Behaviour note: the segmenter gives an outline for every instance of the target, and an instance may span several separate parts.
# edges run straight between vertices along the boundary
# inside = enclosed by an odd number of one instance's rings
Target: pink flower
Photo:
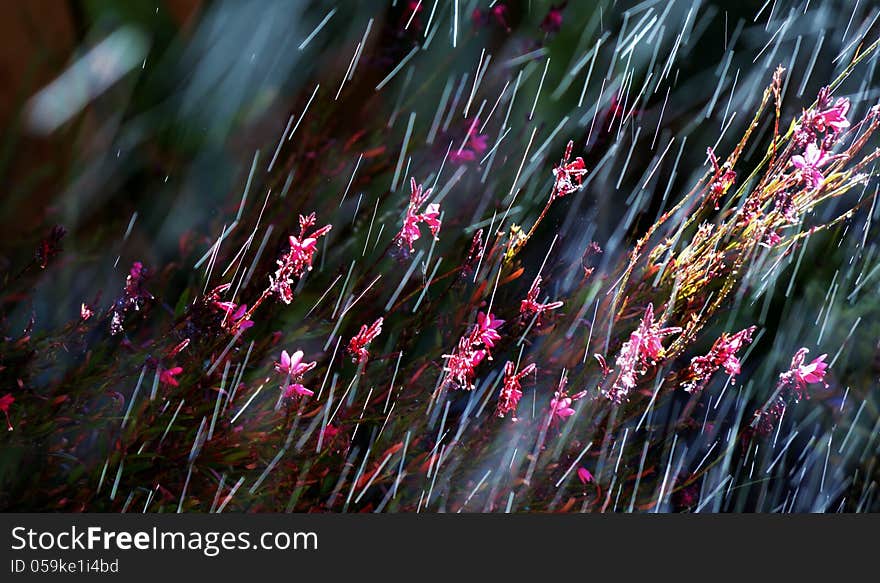
[[[460,338],[456,351],[452,354],[442,355],[447,361],[444,370],[447,376],[443,384],[450,384],[457,388],[467,390],[473,389],[473,382],[476,374],[475,369],[480,364],[487,354],[485,350],[476,348],[474,342],[470,336]]]
[[[213,304],[227,315],[224,319],[226,325],[232,328],[237,328],[243,331],[248,329],[254,325],[254,322],[248,319],[243,319],[247,313],[248,304],[237,305],[233,302],[223,302],[215,301]]]
[[[355,357],[355,361],[361,363],[366,362],[369,357],[369,353],[367,347],[382,331],[383,318],[379,317],[371,326],[362,325],[358,334],[351,339],[348,345],[348,351]]]
[[[286,398],[292,398],[296,396],[313,396],[314,392],[308,389],[301,384],[297,383],[292,383],[284,390],[283,397]]]
[[[567,395],[566,387],[568,380],[566,371],[563,373],[553,397],[550,402],[550,422],[561,422],[575,413],[572,404],[587,395],[587,391],[582,391],[572,396]]]
[[[665,350],[661,342],[664,337],[681,331],[680,327],[669,327],[661,328],[658,322],[654,322],[654,312],[652,304],[648,304],[641,322],[637,329],[631,333],[630,338],[623,345],[615,362],[620,373],[610,389],[604,391],[606,397],[615,402],[621,403],[637,383],[637,378],[646,372],[648,366],[653,366],[657,361],[665,356]]]
[[[831,160],[831,156],[811,142],[807,146],[803,155],[796,155],[791,158],[792,163],[799,171],[802,178],[807,184],[810,189],[817,189],[824,179],[824,174],[818,169]]]
[[[7,427],[8,431],[12,431],[13,427],[10,421],[9,416],[9,409],[15,400],[11,393],[7,393],[7,394],[0,398],[0,410],[5,414],[7,422]]]
[[[851,103],[845,98],[838,98],[832,105],[829,87],[824,87],[819,91],[817,99],[817,107],[804,111],[796,126],[792,142],[798,147],[803,147],[811,142],[815,142],[819,135],[824,133],[829,132],[823,139],[823,143],[830,144],[837,140],[839,134],[851,125],[846,118]]]
[[[568,2],[563,2],[558,5],[552,5],[542,21],[540,26],[541,30],[548,34],[555,34],[561,29],[563,22],[563,17],[562,12]]]
[[[799,394],[804,393],[807,384],[824,383],[824,378],[828,368],[828,364],[824,361],[828,354],[823,354],[816,358],[807,364],[803,364],[806,356],[809,350],[805,348],[800,348],[794,356],[788,373],[794,381]]]
[[[284,303],[289,304],[293,301],[293,287],[295,280],[311,269],[318,240],[332,229],[332,225],[327,225],[313,232],[309,232],[316,222],[316,216],[314,212],[307,216],[299,215],[300,236],[289,235],[290,250],[277,260],[278,268],[273,276],[270,276],[270,290],[278,295]]]
[[[685,372],[686,379],[682,386],[686,392],[696,392],[702,390],[710,380],[711,375],[722,366],[728,374],[732,376],[739,374],[742,365],[736,355],[743,347],[751,342],[755,327],[752,326],[732,335],[723,333],[715,342],[707,355],[693,358],[689,367]]]
[[[496,410],[496,415],[503,418],[506,414],[512,412],[514,415],[512,420],[516,421],[516,411],[520,400],[522,396],[521,380],[536,370],[536,365],[532,363],[523,368],[520,372],[516,372],[514,363],[510,361],[505,363],[504,372],[504,380]]]
[[[497,331],[500,326],[504,324],[504,320],[497,319],[490,313],[487,315],[480,311],[477,318],[479,334],[478,338],[486,347],[490,348],[494,347],[495,342],[502,337]]]
[[[232,321],[236,324],[239,329],[243,331],[248,329],[254,325],[254,322],[249,319],[245,319],[245,315],[247,314],[248,308],[248,304],[241,304],[235,312],[232,317]]]
[[[182,367],[177,366],[169,369],[163,370],[160,374],[160,383],[167,384],[173,386],[179,386],[179,383],[175,377],[183,371]]]
[[[555,178],[554,187],[551,197],[563,197],[580,189],[583,184],[583,178],[587,172],[584,161],[581,157],[577,157],[574,161],[569,161],[573,150],[574,142],[569,141],[562,159],[559,166],[555,167],[552,172]]]
[[[83,321],[89,320],[94,313],[92,309],[85,303],[81,303],[81,309],[80,316]]]
[[[814,125],[818,131],[825,131],[825,129],[830,129],[835,133],[839,132],[850,126],[850,123],[846,117],[851,104],[847,98],[838,98],[835,102],[833,106],[818,113],[814,121]]]
[[[442,355],[447,361],[444,370],[447,374],[444,384],[451,384],[457,388],[468,390],[473,389],[473,381],[475,377],[475,369],[489,354],[489,350],[501,336],[496,330],[504,323],[504,320],[495,319],[493,315],[478,312],[477,325],[473,327],[469,334],[460,338],[456,350],[451,354]]]
[[[776,390],[776,396],[771,404],[765,408],[757,410],[755,414],[755,428],[757,432],[764,435],[769,434],[782,416],[786,406],[786,393],[793,394],[796,403],[803,398],[809,398],[807,391],[807,384],[823,383],[827,387],[824,378],[828,369],[828,364],[823,361],[828,356],[824,353],[807,364],[803,364],[809,350],[803,346],[795,354],[787,371],[779,375]]]
[[[533,282],[527,295],[526,299],[521,301],[520,314],[524,317],[528,317],[536,314],[539,316],[545,312],[554,310],[563,306],[563,301],[558,301],[550,302],[545,304],[537,302],[540,292],[540,284],[542,280],[541,276],[537,276]]]
[[[452,150],[449,155],[450,161],[457,163],[472,161],[476,160],[477,156],[487,150],[487,136],[482,134],[477,133],[480,122],[479,118],[474,118],[469,126],[467,135],[464,143],[459,147]]]
[[[577,475],[582,484],[586,485],[588,483],[593,481],[593,477],[591,473],[584,467],[580,467],[577,471]]]
[[[413,177],[411,179],[411,196],[402,228],[396,238],[399,246],[407,246],[411,253],[413,250],[413,243],[421,237],[419,225],[424,222],[436,239],[442,223],[439,218],[439,203],[428,204],[423,214],[419,211],[431,194],[432,189],[423,190],[422,185],[418,185]]]
[[[315,367],[317,362],[303,363],[302,360],[304,355],[303,351],[299,350],[293,353],[293,355],[289,355],[287,351],[283,350],[279,361],[275,363],[275,368],[279,373],[288,375],[292,378],[298,378]]]
[[[560,419],[564,419],[574,414],[576,412],[571,407],[572,399],[569,397],[562,396],[557,393],[550,402],[552,414]]]

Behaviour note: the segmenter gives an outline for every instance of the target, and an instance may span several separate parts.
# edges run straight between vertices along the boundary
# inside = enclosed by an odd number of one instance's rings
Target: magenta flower
[[[424,222],[436,239],[442,223],[439,218],[439,203],[433,203],[428,205],[423,213],[419,211],[431,194],[432,189],[423,190],[422,185],[417,184],[414,178],[411,178],[411,191],[410,200],[402,228],[396,238],[399,246],[407,246],[411,253],[413,249],[413,243],[421,237],[419,225]]]
[[[824,378],[828,368],[828,364],[824,361],[828,354],[823,354],[816,358],[807,364],[803,364],[807,353],[810,352],[805,348],[801,348],[796,353],[791,363],[790,372],[798,388],[799,392],[805,390],[807,384],[824,383]]]
[[[536,314],[539,316],[546,312],[554,310],[563,306],[563,301],[557,301],[546,303],[537,302],[540,292],[540,284],[542,280],[541,276],[537,276],[533,282],[529,290],[526,299],[521,301],[520,310],[520,314],[524,317],[529,317]]]
[[[571,408],[572,398],[556,393],[550,403],[552,415],[559,418],[559,420],[563,420],[574,414],[575,412],[573,408]]]
[[[583,184],[583,178],[587,172],[584,161],[581,157],[577,157],[574,161],[569,161],[573,150],[574,142],[569,140],[564,155],[559,166],[555,167],[552,172],[555,178],[554,187],[551,197],[563,197],[580,189]]]
[[[371,326],[362,325],[358,334],[351,339],[348,345],[348,351],[354,358],[356,362],[362,363],[366,362],[369,357],[369,353],[367,347],[382,331],[383,318],[379,317]]]
[[[665,356],[665,349],[662,345],[662,339],[667,336],[681,331],[680,327],[669,327],[661,328],[658,322],[654,322],[654,312],[652,304],[648,304],[641,322],[637,329],[631,333],[630,338],[623,345],[615,362],[620,373],[610,389],[603,391],[610,400],[620,403],[625,399],[630,391],[636,386],[638,377],[645,373],[648,366],[653,366],[657,361]]]
[[[310,233],[309,230],[316,224],[316,216],[314,212],[307,216],[299,215],[300,236],[289,235],[290,250],[277,260],[278,268],[273,276],[270,276],[270,291],[274,292],[284,303],[289,304],[293,301],[293,287],[295,280],[311,269],[318,240],[332,229],[332,225],[327,225]]]
[[[163,370],[160,374],[160,381],[161,383],[173,386],[179,386],[179,383],[175,377],[183,371],[182,367],[177,366],[169,369]]]
[[[450,384],[457,388],[467,390],[473,389],[475,376],[475,369],[487,355],[486,350],[477,348],[471,336],[465,336],[460,339],[456,350],[451,354],[442,355],[447,360],[444,370],[447,374],[445,384]]]
[[[477,319],[479,333],[477,339],[489,348],[493,348],[496,341],[500,339],[501,335],[497,331],[500,326],[504,324],[505,320],[496,319],[490,312],[487,316],[484,312],[479,312]]]
[[[795,354],[787,371],[779,375],[776,390],[776,396],[771,404],[755,412],[755,429],[760,433],[765,435],[771,432],[783,414],[786,406],[786,394],[793,394],[796,403],[803,398],[810,398],[806,388],[808,384],[822,383],[827,387],[824,378],[827,373],[828,365],[824,359],[828,356],[824,353],[807,364],[803,364],[809,350],[803,346]]]
[[[736,355],[743,347],[751,343],[755,327],[752,326],[732,335],[723,333],[715,342],[707,355],[693,358],[685,374],[686,379],[682,386],[686,392],[697,392],[703,389],[717,370],[722,366],[729,375],[734,376],[740,373],[741,364]]]
[[[279,361],[275,363],[275,368],[279,373],[288,375],[292,378],[298,378],[315,367],[317,363],[315,362],[306,363],[302,362],[304,354],[300,349],[291,355],[285,350],[283,350]]]
[[[444,370],[447,374],[444,384],[452,384],[457,388],[472,390],[476,367],[489,355],[489,351],[502,336],[496,330],[504,324],[504,320],[495,319],[493,315],[478,312],[477,325],[472,328],[468,335],[459,338],[457,349],[451,354],[442,355],[447,361]]]
[[[850,122],[845,118],[851,105],[847,98],[838,98],[832,105],[829,87],[824,87],[819,91],[817,99],[817,107],[804,111],[796,126],[792,142],[797,146],[802,148],[811,142],[815,142],[819,135],[828,132],[823,138],[823,142],[830,144],[836,140],[841,132],[850,126]]]
[[[581,483],[585,485],[593,481],[593,477],[591,473],[584,467],[580,467],[577,471],[577,475]]]
[[[482,134],[478,134],[477,129],[480,124],[479,118],[474,118],[470,124],[465,142],[461,147],[455,148],[450,152],[449,157],[451,161],[456,163],[467,162],[476,160],[477,156],[488,150],[487,140],[487,136]]]
[[[247,313],[248,308],[247,304],[237,305],[233,302],[221,302],[217,301],[213,304],[227,315],[224,319],[227,326],[237,328],[243,331],[248,329],[254,325],[254,322],[248,319],[244,319]]]
[[[810,189],[817,189],[824,179],[824,176],[819,169],[833,158],[827,154],[827,152],[819,148],[813,143],[809,143],[803,155],[796,155],[791,158],[792,163],[798,170],[802,178],[807,184]]]
[[[521,380],[536,370],[536,365],[532,363],[528,365],[518,372],[516,372],[514,363],[510,361],[505,363],[504,372],[504,380],[496,410],[496,415],[503,418],[508,413],[513,413],[513,420],[516,421],[516,411],[522,395]]]
[[[563,2],[558,5],[551,5],[551,6],[541,23],[540,28],[547,34],[555,34],[561,29],[563,22],[563,17],[562,12],[568,2]]]
[[[286,398],[292,398],[296,396],[313,396],[314,392],[308,389],[301,384],[297,383],[292,383],[284,390],[283,397]]]
[[[850,107],[850,101],[846,98],[838,98],[831,107],[818,113],[814,120],[814,125],[818,131],[824,131],[830,128],[835,134],[849,127],[850,123],[846,117]]]
[[[254,325],[253,321],[245,318],[248,310],[248,304],[241,304],[235,312],[232,317],[232,321],[236,324],[239,329],[243,331],[248,329]]]
[[[0,398],[0,410],[5,414],[7,422],[7,427],[8,431],[12,431],[13,427],[10,421],[9,414],[9,409],[15,400],[11,393],[7,393],[7,394]]]
[[[649,304],[646,309],[638,334],[641,340],[641,345],[640,350],[642,354],[651,364],[664,356],[665,350],[661,343],[661,339],[667,336],[681,331],[681,327],[672,327],[660,328],[659,323],[653,320],[654,314],[653,305]]]
[[[572,404],[587,395],[587,391],[585,390],[571,396],[567,394],[566,388],[568,380],[567,373],[564,370],[553,397],[550,402],[550,423],[560,422],[566,419],[575,413]]]

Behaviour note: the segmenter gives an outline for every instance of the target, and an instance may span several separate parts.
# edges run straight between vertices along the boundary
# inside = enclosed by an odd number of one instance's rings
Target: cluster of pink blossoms
[[[835,158],[829,152],[843,131],[851,125],[846,117],[851,104],[847,98],[838,98],[832,105],[829,88],[825,87],[819,92],[816,109],[804,111],[797,125],[792,140],[796,148],[803,148],[802,154],[792,156],[791,161],[805,185],[812,190],[817,189],[825,179],[821,168]]]
[[[648,304],[641,322],[637,329],[631,333],[630,338],[623,345],[615,362],[618,369],[619,375],[611,387],[603,392],[607,398],[617,403],[624,402],[631,390],[636,387],[638,377],[646,372],[648,366],[652,366],[665,355],[665,350],[661,342],[664,337],[681,331],[680,327],[669,327],[661,328],[658,322],[654,322],[654,309],[652,304]]]
[[[756,424],[756,430],[760,433],[766,435],[772,431],[784,412],[786,398],[789,394],[793,395],[796,402],[809,397],[807,390],[807,385],[821,383],[827,388],[828,384],[823,381],[828,369],[828,365],[825,361],[827,355],[823,354],[805,364],[806,356],[809,351],[806,347],[801,347],[795,354],[787,371],[779,375],[774,399],[770,405],[755,412]]]
[[[353,357],[355,362],[362,364],[368,360],[369,356],[368,345],[377,337],[381,334],[383,322],[383,318],[379,317],[371,326],[362,325],[358,334],[351,338],[347,347],[348,351]]]
[[[829,87],[825,87],[819,91],[817,98],[817,104],[815,108],[804,111],[796,126],[793,141],[796,147],[804,147],[810,143],[814,142],[828,131],[831,137],[825,135],[825,140],[831,141],[841,132],[851,125],[846,116],[850,108],[850,101],[846,98],[839,98],[832,103]]]
[[[314,212],[307,217],[300,215],[299,219],[300,227],[300,233],[298,237],[293,235],[289,236],[290,250],[277,261],[278,268],[273,276],[270,276],[270,291],[274,292],[286,304],[290,304],[293,300],[293,288],[295,281],[307,271],[312,269],[312,263],[317,247],[317,241],[332,229],[332,225],[327,225],[310,233],[309,230],[316,224],[316,216]]]
[[[419,211],[430,196],[432,189],[423,190],[422,185],[417,184],[415,179],[411,177],[411,191],[410,200],[402,228],[396,238],[398,245],[402,247],[406,245],[409,251],[413,252],[413,243],[421,237],[419,225],[424,222],[436,239],[442,223],[439,218],[439,203],[432,203],[427,206],[424,212]]]
[[[513,413],[513,421],[517,421],[516,412],[519,402],[522,396],[521,380],[536,370],[536,366],[533,362],[517,372],[514,362],[507,361],[504,368],[504,375],[503,384],[496,409],[496,415],[501,418],[505,417],[508,413]]]
[[[692,393],[701,391],[708,383],[712,376],[718,369],[723,367],[727,373],[733,377],[741,372],[741,364],[736,354],[745,346],[751,343],[755,325],[731,335],[724,333],[715,341],[708,354],[702,356],[694,357],[685,373],[685,379],[681,387],[686,391]]]
[[[558,309],[563,306],[563,301],[557,301],[546,303],[541,303],[537,301],[541,290],[540,285],[542,279],[539,274],[534,280],[527,294],[526,299],[521,301],[520,314],[524,317],[530,317],[534,315],[540,316],[546,312]]]
[[[318,364],[314,361],[307,363],[303,362],[304,352],[299,350],[290,355],[285,349],[281,354],[280,360],[275,363],[275,370],[281,374],[286,375],[286,379],[282,387],[284,398],[291,398],[295,396],[311,396],[315,393],[308,389],[299,382],[304,374],[314,368]]]
[[[453,354],[442,355],[447,361],[444,370],[447,374],[444,384],[460,389],[469,390],[474,389],[475,369],[487,356],[491,358],[490,350],[501,337],[497,330],[504,324],[504,320],[497,319],[490,313],[478,312],[477,324],[469,334],[460,338],[456,349]]]

